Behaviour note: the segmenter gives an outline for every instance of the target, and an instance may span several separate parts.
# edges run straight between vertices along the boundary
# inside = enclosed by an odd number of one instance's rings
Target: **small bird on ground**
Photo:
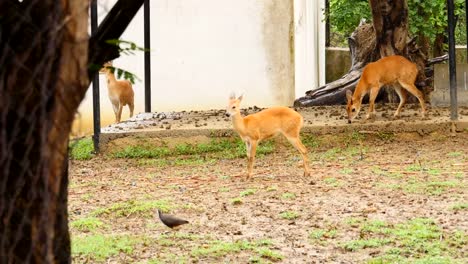
[[[163,214],[158,208],[158,215],[162,223],[172,229],[173,228],[175,228],[181,225],[189,223],[189,221],[178,218],[174,216],[167,214]]]

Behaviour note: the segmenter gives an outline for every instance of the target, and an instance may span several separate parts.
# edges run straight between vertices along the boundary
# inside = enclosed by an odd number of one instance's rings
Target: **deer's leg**
[[[116,103],[111,101],[113,109],[115,116],[115,120],[117,124],[119,121],[118,117],[118,113],[119,109],[118,102]]]
[[[422,92],[418,89],[416,87],[414,84],[406,83],[400,81],[401,86],[404,88],[418,99],[420,103],[421,107],[421,111],[422,117],[425,117],[426,111],[424,96]]]
[[[120,122],[121,118],[122,111],[123,107],[123,105],[121,102],[119,105],[117,116],[117,122]]]
[[[307,149],[306,148],[302,143],[298,134],[297,137],[289,137],[287,136],[288,141],[299,151],[301,155],[303,160],[304,172],[304,176],[309,176],[310,174],[309,168],[308,165],[309,162]]]
[[[250,179],[252,175],[253,166],[255,161],[255,157],[257,145],[258,145],[258,141],[252,140],[248,143],[247,155],[248,157],[248,172],[247,179]]]
[[[134,112],[134,103],[132,102],[128,104],[130,112],[130,117],[132,117]]]
[[[407,96],[406,90],[401,88],[401,87],[395,84],[394,88],[400,99],[400,102],[398,107],[395,113],[394,112],[394,117],[398,117],[399,116],[402,109],[402,108],[406,102]]]
[[[378,86],[373,86],[370,91],[369,98],[369,110],[367,115],[366,118],[367,119],[371,118],[375,116],[375,100],[378,94],[380,87]]]

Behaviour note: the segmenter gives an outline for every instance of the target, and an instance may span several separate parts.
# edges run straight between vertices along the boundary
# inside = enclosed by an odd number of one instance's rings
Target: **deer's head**
[[[234,93],[229,97],[229,102],[227,107],[226,110],[226,116],[233,116],[240,113],[240,102],[242,101],[243,97],[243,95],[242,95],[237,98],[236,97]]]
[[[359,100],[353,99],[353,95],[350,89],[346,91],[347,105],[346,109],[348,118],[348,123],[351,123],[354,118],[358,115],[361,107],[361,100]]]

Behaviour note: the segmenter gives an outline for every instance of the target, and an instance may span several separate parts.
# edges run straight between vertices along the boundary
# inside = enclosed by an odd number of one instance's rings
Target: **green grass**
[[[207,143],[190,144],[186,143],[179,144],[171,148],[164,146],[157,146],[143,142],[140,144],[129,146],[123,149],[111,153],[111,157],[116,158],[147,159],[160,159],[169,157],[186,156],[195,156],[189,163],[184,163],[185,158],[181,158],[177,161],[168,162],[160,161],[153,161],[158,165],[190,165],[194,162],[197,164],[203,164],[206,162],[213,162],[217,159],[229,159],[242,158],[246,157],[246,152],[245,143],[238,138],[227,138],[222,139],[214,139]],[[257,149],[257,155],[260,156],[271,153],[276,149],[273,141],[270,140],[260,143]],[[143,160],[143,163],[151,165],[151,161]]]
[[[70,158],[76,160],[88,160],[90,159],[95,155],[93,154],[94,148],[93,142],[91,138],[84,138],[69,144],[69,150]]]
[[[245,190],[240,192],[240,197],[244,197],[248,196],[253,195],[256,193],[256,189],[247,189]]]
[[[449,208],[452,210],[456,211],[460,211],[467,210],[468,208],[468,203],[458,203],[453,205]]]
[[[243,203],[242,199],[239,197],[231,199],[231,204],[234,205],[239,205]]]
[[[321,140],[316,135],[310,134],[305,134],[301,139],[302,143],[308,148],[318,148],[321,144]]]
[[[464,183],[458,180],[454,180],[438,181],[437,178],[432,177],[432,181],[425,178],[421,178],[412,176],[414,177],[408,177],[404,182],[400,183],[392,184],[388,184],[381,187],[401,190],[407,193],[423,194],[430,195],[440,195],[446,192],[451,189],[462,188],[466,187]],[[436,174],[435,176],[440,176]]]
[[[309,234],[309,238],[316,240],[331,239],[336,237],[337,233],[337,229],[333,228],[329,229],[316,229],[312,230]]]
[[[299,214],[297,212],[291,211],[286,211],[281,213],[280,212],[280,217],[284,219],[291,220],[299,218]]]
[[[283,193],[281,197],[284,199],[295,199],[296,197],[297,196],[293,193],[285,192],[287,193]]]
[[[72,256],[78,256],[100,262],[104,262],[109,257],[118,255],[120,253],[128,254],[132,254],[134,250],[135,245],[142,242],[141,238],[124,235],[109,235],[93,234],[95,235],[83,236],[72,236],[71,244],[72,252]]]
[[[224,241],[215,240],[213,241],[208,241],[206,244],[197,246],[191,250],[191,257],[206,259],[207,258],[220,258],[229,255],[238,253],[242,251],[249,252],[249,254],[258,254],[251,256],[251,263],[256,263],[261,262],[261,259],[267,259],[271,261],[279,261],[284,258],[281,254],[276,251],[270,248],[274,246],[271,242],[265,243],[265,240],[255,241],[251,242],[246,240],[240,240],[232,242],[228,242]]]
[[[446,155],[449,157],[459,157],[463,156],[463,152],[462,152],[456,151],[458,152],[451,152]]]
[[[393,141],[395,138],[395,134],[391,132],[381,132],[383,131],[376,133],[377,138],[381,139],[379,140],[388,141]]]
[[[362,239],[354,240],[344,243],[342,246],[345,250],[350,251],[355,251],[366,248],[375,248],[380,247],[387,244],[391,242],[391,240],[387,239],[376,238],[373,238],[369,239]]]
[[[361,219],[352,222],[359,226],[359,239],[347,241],[339,244],[342,248],[348,251],[356,251],[368,248],[379,248],[379,255],[369,260],[368,263],[457,263],[457,259],[463,258],[463,247],[468,243],[466,234],[462,231],[450,232],[444,232],[432,219],[422,218],[416,218],[402,223],[392,224],[379,220],[372,220],[372,221]]]
[[[70,227],[79,231],[84,232],[93,232],[97,230],[98,229],[105,227],[104,223],[97,218],[95,217],[85,217],[87,218],[83,218],[70,222]]]
[[[342,185],[342,183],[335,178],[331,177],[328,177],[323,180],[323,182],[327,185],[333,187],[338,187]]]
[[[109,207],[97,209],[91,213],[92,216],[96,216],[111,215],[118,217],[124,217],[137,216],[145,218],[149,218],[154,216],[157,208],[164,212],[169,212],[174,206],[170,204],[170,202],[166,200],[146,201],[131,200],[123,202],[115,203]]]
[[[270,186],[265,190],[268,192],[273,192],[278,190],[278,186],[274,185],[275,186]]]

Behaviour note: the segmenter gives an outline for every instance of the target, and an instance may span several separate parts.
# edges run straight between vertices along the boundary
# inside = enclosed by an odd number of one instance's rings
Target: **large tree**
[[[305,96],[300,98],[295,101],[296,106],[328,105],[345,103],[346,94],[346,90],[354,90],[359,79],[364,66],[368,63],[376,60],[382,57],[395,54],[402,55],[406,57],[418,65],[419,73],[416,84],[427,96],[432,90],[430,76],[426,76],[426,73],[433,74],[427,69],[433,62],[433,60],[428,60],[428,48],[424,46],[428,39],[427,35],[419,34],[420,40],[416,37],[410,38],[410,27],[408,19],[410,12],[406,0],[389,0],[383,1],[373,0],[369,0],[369,8],[371,11],[372,23],[368,23],[362,22],[351,35],[348,39],[348,44],[351,52],[352,66],[348,73],[339,79],[317,89],[308,91]],[[382,89],[383,98],[391,102],[396,102],[396,97],[392,89]],[[418,47],[418,42],[423,44],[423,48]],[[433,31],[436,36],[439,31]],[[363,5],[356,5],[362,9]],[[349,13],[351,11],[341,11]],[[437,23],[438,28],[440,23]]]
[[[68,140],[74,115],[90,83],[89,76],[93,76],[99,68],[93,67],[118,56],[118,48],[105,43],[110,39],[118,39],[145,0],[119,0],[99,28],[96,34],[89,38],[88,31],[88,1],[58,0],[0,0],[0,215],[0,263],[70,263],[70,240],[68,230],[67,195],[68,175],[67,166]]]

